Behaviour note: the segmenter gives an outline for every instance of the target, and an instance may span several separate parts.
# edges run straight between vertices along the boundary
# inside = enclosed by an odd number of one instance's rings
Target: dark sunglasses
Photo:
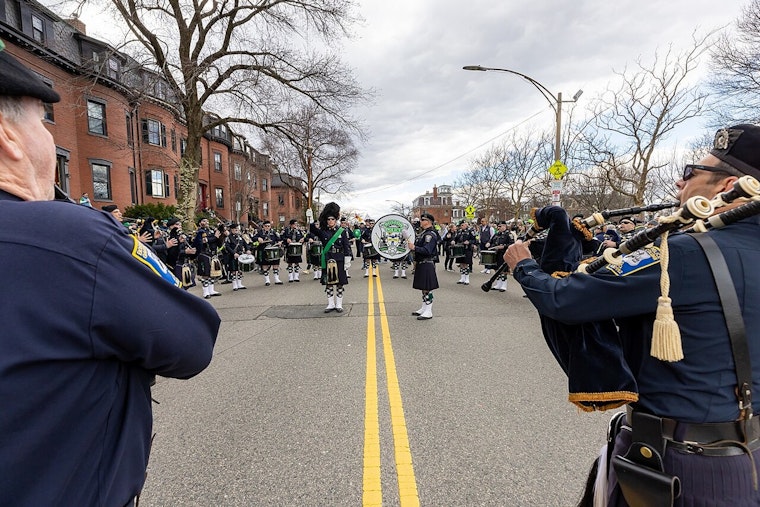
[[[710,172],[715,173],[723,173],[728,175],[731,174],[722,169],[710,166],[701,165],[695,164],[686,164],[682,176],[682,180],[686,181],[690,179],[695,176],[694,170],[701,170]]]
[[[633,224],[633,222],[625,220],[624,220],[619,223],[621,224]]]

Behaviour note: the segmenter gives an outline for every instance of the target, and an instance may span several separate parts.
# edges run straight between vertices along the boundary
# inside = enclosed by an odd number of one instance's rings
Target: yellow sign
[[[561,161],[557,160],[549,167],[548,171],[555,179],[559,180],[567,173],[568,169]]]
[[[472,205],[468,205],[465,209],[465,214],[466,218],[470,219],[474,218],[476,212],[476,208]]]

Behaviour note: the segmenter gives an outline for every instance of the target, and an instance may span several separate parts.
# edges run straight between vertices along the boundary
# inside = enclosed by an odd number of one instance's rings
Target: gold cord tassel
[[[666,361],[674,362],[684,359],[680,331],[674,318],[669,291],[670,281],[668,271],[669,257],[668,242],[668,231],[663,234],[660,248],[661,262],[661,295],[658,299],[658,305],[654,324],[650,354],[654,357]]]

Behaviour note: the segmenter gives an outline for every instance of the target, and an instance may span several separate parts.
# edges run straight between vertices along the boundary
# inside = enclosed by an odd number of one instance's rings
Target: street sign
[[[476,209],[473,205],[468,205],[465,209],[465,217],[468,219],[472,219],[475,217]]]
[[[550,187],[552,196],[551,201],[552,205],[560,206],[560,197],[562,192],[563,186],[563,182],[560,178],[550,182]]]
[[[555,179],[559,180],[567,173],[568,169],[561,161],[557,160],[549,167],[548,171]]]

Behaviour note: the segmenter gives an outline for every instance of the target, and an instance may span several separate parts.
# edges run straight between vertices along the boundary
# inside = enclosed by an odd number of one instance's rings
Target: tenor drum
[[[466,254],[466,245],[462,244],[455,244],[451,246],[451,256],[456,258],[459,257],[464,257]]]
[[[286,255],[289,257],[299,257],[302,255],[303,247],[302,243],[290,243],[287,247],[287,251]]]
[[[480,253],[480,264],[489,267],[495,267],[497,263],[497,252],[493,250],[482,250]]]
[[[323,246],[321,242],[313,242],[309,248],[309,252],[311,256],[319,256],[322,254]]]
[[[263,253],[264,262],[270,262],[279,261],[283,255],[283,249],[277,246],[268,246],[264,248],[264,255]]]
[[[363,249],[363,256],[366,257],[374,257],[378,255],[378,253],[374,246],[371,244],[364,244]]]

